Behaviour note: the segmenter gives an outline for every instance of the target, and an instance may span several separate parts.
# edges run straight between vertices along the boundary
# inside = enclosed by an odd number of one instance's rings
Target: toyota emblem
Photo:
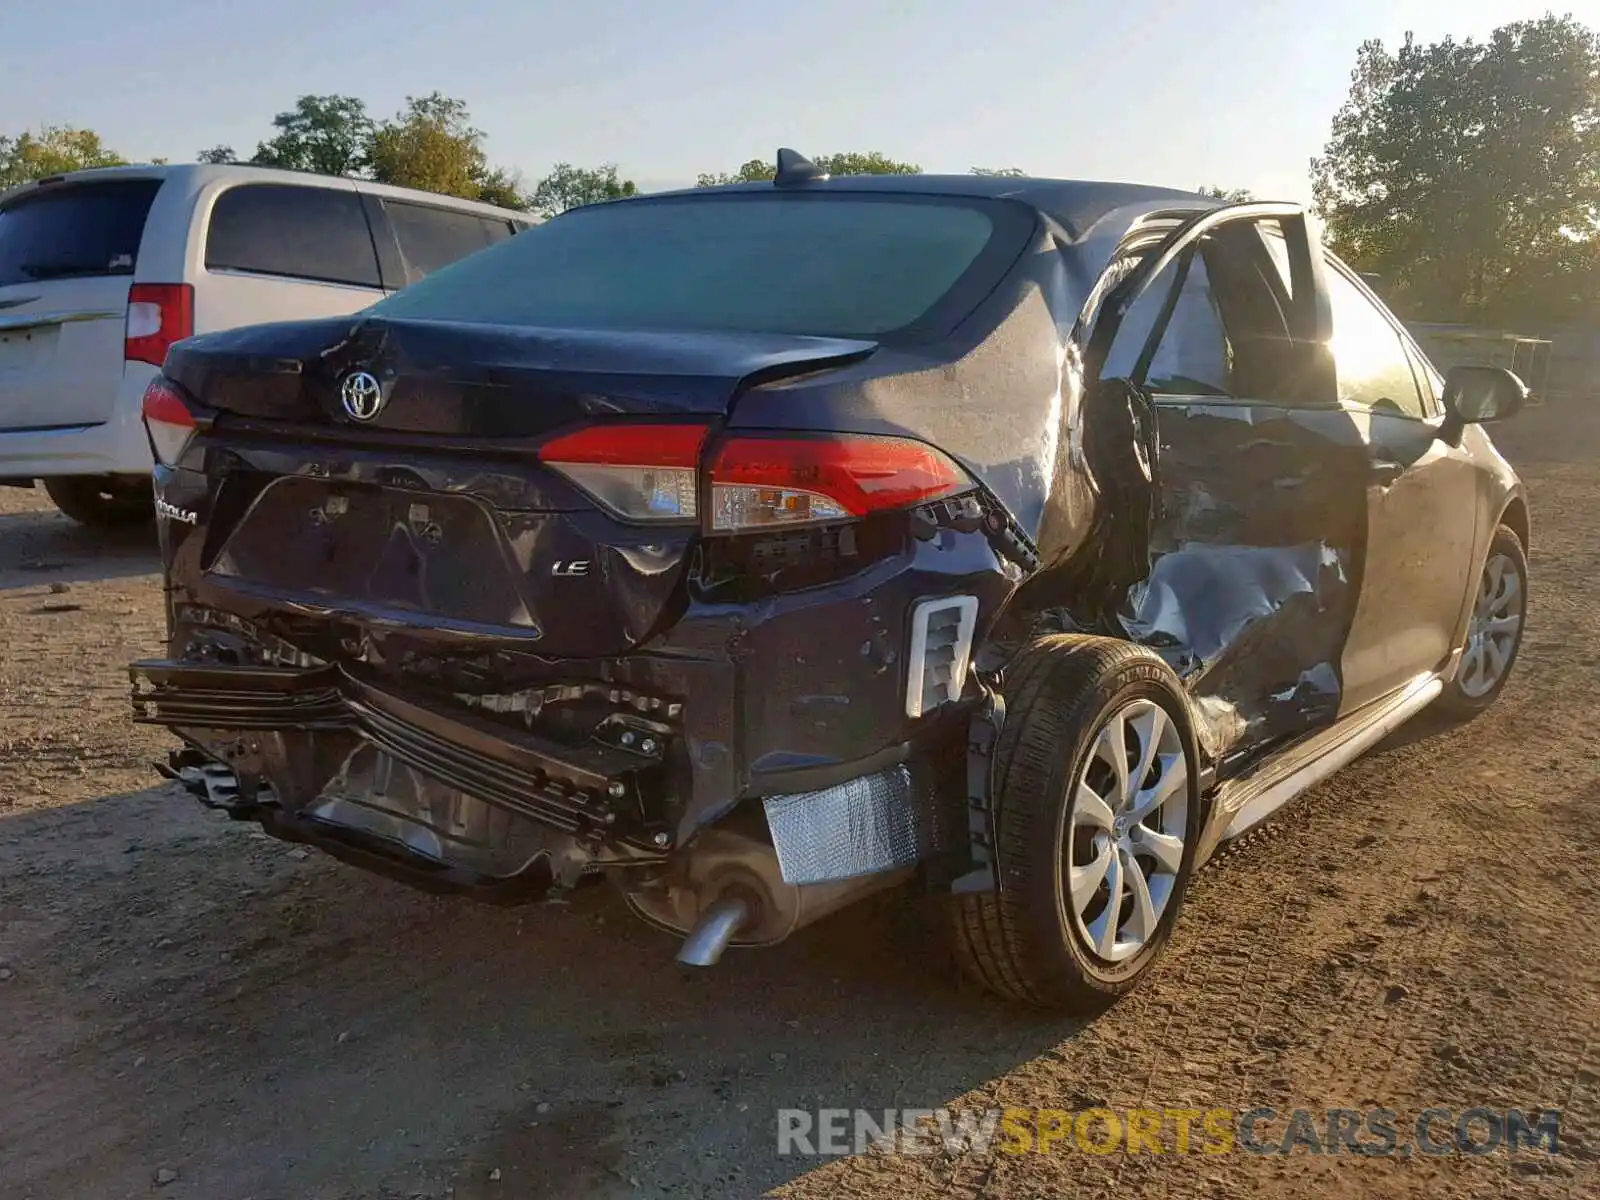
[[[351,418],[358,421],[369,421],[376,417],[384,403],[384,397],[380,383],[374,375],[365,371],[355,371],[345,376],[340,387],[340,394],[343,407]]]

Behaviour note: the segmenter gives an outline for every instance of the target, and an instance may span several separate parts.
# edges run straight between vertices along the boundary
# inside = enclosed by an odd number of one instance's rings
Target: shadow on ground
[[[422,895],[266,839],[166,788],[0,818],[0,928],[0,954],[17,970],[0,1023],[11,1077],[30,1081],[0,1101],[0,1135],[9,1169],[43,1195],[141,1195],[151,1171],[170,1164],[201,1195],[423,1195],[553,1197],[634,1194],[629,1179],[648,1178],[653,1195],[751,1195],[815,1164],[776,1156],[777,1109],[936,1107],[1074,1036],[1074,1023],[1008,1008],[960,986],[945,965],[935,914],[893,896],[846,911],[772,950],[731,953],[717,969],[696,972],[673,963],[677,940],[639,924],[606,886],[580,890],[569,903],[506,911]]]
[[[145,575],[161,570],[154,523],[112,532],[87,530],[49,507],[29,510],[0,512],[0,591],[56,583],[80,583]]]

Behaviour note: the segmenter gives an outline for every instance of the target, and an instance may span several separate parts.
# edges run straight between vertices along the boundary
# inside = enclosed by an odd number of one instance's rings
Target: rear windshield
[[[72,277],[133,274],[148,212],[162,181],[155,179],[84,184],[47,185],[16,198],[0,210],[0,286]]]
[[[1009,204],[936,197],[739,193],[593,205],[566,214],[436,273],[374,307],[374,315],[482,323],[556,327],[766,332],[853,337],[938,335],[972,310],[1018,256],[1033,225],[1027,209]]]

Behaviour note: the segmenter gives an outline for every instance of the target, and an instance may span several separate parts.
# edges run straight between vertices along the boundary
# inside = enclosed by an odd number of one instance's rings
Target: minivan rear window
[[[508,220],[488,218],[474,213],[403,202],[385,198],[381,202],[393,228],[403,256],[413,279],[420,279],[460,259],[512,236],[512,227]]]
[[[1017,258],[1034,226],[1031,212],[1022,206],[967,198],[896,194],[738,193],[597,204],[571,211],[416,283],[375,306],[375,316],[550,327],[766,332],[883,339],[937,335],[972,310]]]
[[[0,209],[0,286],[69,278],[133,274],[149,210],[161,185],[159,178],[109,182],[48,184],[20,195]]]

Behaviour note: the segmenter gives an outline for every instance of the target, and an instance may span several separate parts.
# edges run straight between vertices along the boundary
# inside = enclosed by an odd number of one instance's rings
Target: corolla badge
[[[160,497],[155,498],[155,509],[158,516],[164,519],[194,525],[198,524],[198,515],[196,511],[184,509],[172,504]]]
[[[341,402],[348,415],[354,420],[369,421],[376,417],[384,405],[385,400],[381,386],[376,377],[365,371],[355,371],[345,376],[340,386]]]

